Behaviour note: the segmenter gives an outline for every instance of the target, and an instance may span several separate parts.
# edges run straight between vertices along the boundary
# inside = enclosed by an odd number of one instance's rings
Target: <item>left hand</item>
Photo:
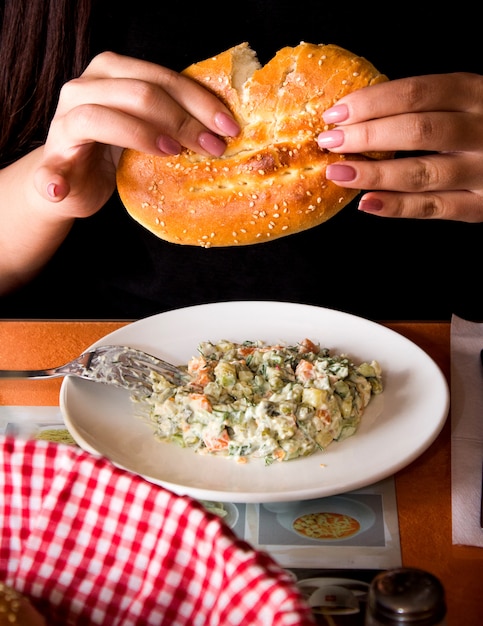
[[[321,148],[344,154],[369,152],[394,151],[398,153],[396,159],[377,161],[348,161],[328,166],[326,177],[342,187],[370,190],[361,197],[359,210],[387,217],[455,220],[475,223],[483,221],[483,76],[466,72],[405,78],[374,85],[355,91],[341,99],[324,113],[324,120],[334,128],[318,135],[318,143]],[[424,152],[416,156],[400,154],[405,151]]]

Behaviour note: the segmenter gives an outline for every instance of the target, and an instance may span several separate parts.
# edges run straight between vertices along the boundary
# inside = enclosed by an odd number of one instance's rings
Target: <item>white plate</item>
[[[297,585],[304,593],[310,595],[315,591],[320,588],[334,585],[348,588],[357,596],[364,596],[369,588],[370,584],[362,580],[355,579],[341,578],[318,577],[316,578],[308,578],[297,581]]]
[[[310,540],[316,543],[338,541],[344,541],[346,538],[311,538],[298,532],[293,526],[294,522],[300,517],[306,514],[327,512],[344,514],[354,518],[358,521],[360,526],[358,531],[350,535],[347,539],[351,539],[362,532],[366,531],[374,524],[376,517],[374,511],[367,505],[349,497],[341,496],[331,496],[315,502],[306,503],[302,502],[292,503],[293,507],[277,513],[277,520],[283,527],[296,535],[301,536],[306,540]],[[266,508],[270,510],[270,503]]]
[[[177,493],[201,499],[237,502],[270,502],[312,499],[342,493],[374,483],[400,470],[424,452],[438,435],[448,414],[449,392],[447,383],[440,369],[426,353],[408,339],[377,323],[338,311],[293,303],[244,301],[201,305],[167,312],[137,321],[109,334],[93,345],[122,344],[139,348],[177,364],[184,363],[196,353],[199,342],[225,339],[233,341],[258,340],[292,343],[308,338],[335,353],[345,352],[356,361],[377,359],[383,368],[384,392],[372,400],[355,435],[341,442],[332,443],[327,450],[308,457],[266,466],[254,459],[242,466],[230,458],[203,456],[187,449],[155,440],[149,425],[136,417],[128,392],[83,380],[66,377],[63,381],[60,394],[60,405],[67,427],[80,446],[90,452],[108,457],[114,464],[134,472]]]
[[[365,601],[369,587],[369,583],[359,580],[339,578],[313,578],[311,579],[304,579],[297,581],[297,585],[308,602],[313,608],[314,612],[318,614],[333,614],[337,615],[348,614],[356,614],[363,610],[363,602]],[[320,599],[324,597],[324,591],[331,591],[332,600],[321,606]],[[336,608],[332,604],[334,596],[338,596],[342,601],[342,605]],[[330,609],[331,605],[334,609]]]

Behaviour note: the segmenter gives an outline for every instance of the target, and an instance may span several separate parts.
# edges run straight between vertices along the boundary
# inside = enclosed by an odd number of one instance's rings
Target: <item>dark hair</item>
[[[44,142],[50,121],[54,114],[60,89],[65,82],[82,73],[88,61],[89,48],[88,41],[91,0],[4,0],[0,4],[0,106],[1,116],[0,139],[0,167],[4,167],[35,147]]]

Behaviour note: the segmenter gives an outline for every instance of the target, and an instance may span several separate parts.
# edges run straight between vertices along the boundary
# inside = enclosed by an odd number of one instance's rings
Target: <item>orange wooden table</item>
[[[478,626],[483,623],[483,548],[452,545],[451,520],[451,432],[449,417],[440,435],[427,451],[395,476],[402,557],[403,565],[417,567],[430,571],[440,578],[446,589],[449,626]],[[41,368],[62,364],[77,356],[98,339],[128,323],[111,321],[0,321],[0,368],[19,369]],[[410,339],[428,353],[439,366],[449,382],[450,370],[450,322],[433,323],[399,322],[385,325]],[[42,381],[0,381],[0,405],[58,405],[61,379]]]

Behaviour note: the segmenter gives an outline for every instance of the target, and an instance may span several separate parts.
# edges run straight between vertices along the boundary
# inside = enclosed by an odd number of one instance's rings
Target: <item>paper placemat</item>
[[[206,503],[213,509],[219,508],[228,524],[237,535],[255,547],[266,551],[285,567],[315,568],[384,569],[401,566],[401,551],[394,476],[357,490],[326,499],[331,501],[337,509],[339,505],[346,511],[353,507],[364,508],[371,522],[357,534],[347,539],[320,541],[301,537],[286,527],[286,518],[279,512],[270,510],[262,504]],[[59,406],[0,406],[0,434],[5,434],[30,438],[41,438],[44,432],[50,439],[53,429],[66,429]],[[323,498],[304,502],[313,509],[324,502]],[[301,509],[300,514],[308,512]]]

